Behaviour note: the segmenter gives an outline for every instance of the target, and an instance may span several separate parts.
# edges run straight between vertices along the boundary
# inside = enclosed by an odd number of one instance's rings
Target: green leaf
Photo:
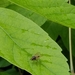
[[[69,51],[69,42],[68,39],[69,41],[68,35],[69,37],[69,32],[67,27],[62,27],[62,29],[60,33],[60,35],[64,44],[68,51]],[[74,58],[75,56],[75,29],[72,29],[72,51]]]
[[[0,75],[11,75],[5,72],[0,72]]]
[[[57,23],[55,23],[51,21],[47,21],[46,23],[45,21],[45,24],[41,26],[49,35],[53,40],[56,40],[58,36],[60,33],[62,26]]]
[[[69,75],[69,69],[68,65],[66,61],[66,59],[61,52],[61,48],[49,37],[47,33],[43,30],[36,24],[30,20],[16,12],[9,9],[1,8],[0,9],[0,56],[7,60],[11,63],[29,72],[34,75]],[[35,60],[31,60],[33,57],[34,55],[34,58],[36,53],[40,53],[36,56],[40,55],[40,57],[39,58]]]
[[[58,36],[60,36],[66,48],[67,49],[64,49],[69,51],[69,43],[68,39],[69,41],[68,35],[69,37],[69,31],[67,27],[63,26],[53,22],[47,21],[43,26],[42,24],[42,28],[50,35],[52,39],[56,40]],[[75,29],[72,29],[72,48],[73,56],[75,56]]]
[[[0,59],[0,68],[3,67],[9,66],[11,64],[5,60],[1,58]]]
[[[13,66],[13,68],[6,71],[5,72],[11,75],[20,75],[20,74]]]
[[[69,27],[75,28],[75,6],[71,5],[67,3],[67,0],[9,0],[23,7],[31,10],[42,15],[48,19],[52,21],[63,25]]]
[[[75,0],[71,0],[71,2],[74,6],[75,4]]]
[[[13,4],[14,5],[9,5],[7,8],[14,10],[17,12],[30,19],[34,22],[38,24],[40,26],[42,26],[46,21],[47,20],[43,17],[33,12],[23,8]]]
[[[7,0],[0,0],[0,7],[5,7],[9,5],[11,3]]]
[[[68,35],[69,37],[69,31],[67,27],[63,26],[53,22],[47,21],[43,26],[42,24],[42,28],[50,35],[52,39],[56,40],[58,36],[60,36],[66,48],[67,49],[64,49],[69,51],[69,43],[68,39],[69,41]],[[75,29],[72,29],[72,51],[74,57],[75,55]],[[59,43],[59,45],[60,45],[60,44]],[[62,44],[61,43],[61,45],[62,45]]]

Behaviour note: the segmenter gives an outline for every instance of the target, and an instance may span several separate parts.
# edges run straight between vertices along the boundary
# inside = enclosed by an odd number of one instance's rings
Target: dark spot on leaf
[[[25,48],[22,48],[22,50],[25,50]]]
[[[21,29],[23,34],[25,32],[29,30]]]
[[[43,47],[43,45],[38,44],[34,43],[30,43],[32,44],[30,45],[39,46]]]
[[[23,48],[21,49],[29,55],[31,55],[28,51],[27,53],[27,49],[29,48]]]
[[[38,44],[32,43],[30,44],[36,46]]]
[[[33,12],[28,15],[31,16],[34,14],[34,13]]]
[[[55,48],[51,48],[54,50],[58,49],[54,47]]]
[[[52,48],[48,45],[45,47],[50,48]]]

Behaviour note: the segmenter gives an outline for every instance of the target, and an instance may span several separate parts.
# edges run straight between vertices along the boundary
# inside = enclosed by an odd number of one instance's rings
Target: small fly
[[[31,60],[38,60],[40,56],[40,55],[41,54],[37,53],[33,56],[32,56]]]

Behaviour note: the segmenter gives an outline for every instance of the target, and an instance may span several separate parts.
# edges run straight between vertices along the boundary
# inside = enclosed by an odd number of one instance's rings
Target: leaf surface
[[[67,3],[67,0],[9,0],[23,7],[31,10],[42,15],[48,19],[52,21],[60,24],[68,27],[75,28],[75,6],[71,5]]]
[[[0,7],[6,7],[11,4],[8,0],[0,0]]]
[[[11,75],[9,74],[4,72],[0,72],[0,75]]]
[[[62,26],[57,23],[55,23],[51,21],[46,21],[41,27],[47,32],[52,39],[56,41],[56,40],[58,37],[62,29]]]
[[[30,20],[18,13],[9,9],[4,8],[0,8],[0,56],[7,60],[11,63],[29,72],[34,75],[69,75],[69,69],[68,65],[66,61],[66,59],[61,52],[61,48],[49,37],[47,33],[43,30],[36,24]],[[40,57],[36,60],[31,60],[36,53],[39,53],[40,55]]]
[[[41,26],[45,23],[47,19],[43,17],[40,15],[28,10],[14,4],[13,5],[9,5],[7,8],[11,9],[17,12],[30,19],[34,22],[38,24],[40,26]]]

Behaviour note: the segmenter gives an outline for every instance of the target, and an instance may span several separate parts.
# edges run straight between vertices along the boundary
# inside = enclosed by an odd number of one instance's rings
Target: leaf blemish
[[[44,46],[39,44],[33,43],[30,44],[34,46],[39,46],[43,47]]]
[[[21,29],[23,34],[25,32],[29,30]]]

